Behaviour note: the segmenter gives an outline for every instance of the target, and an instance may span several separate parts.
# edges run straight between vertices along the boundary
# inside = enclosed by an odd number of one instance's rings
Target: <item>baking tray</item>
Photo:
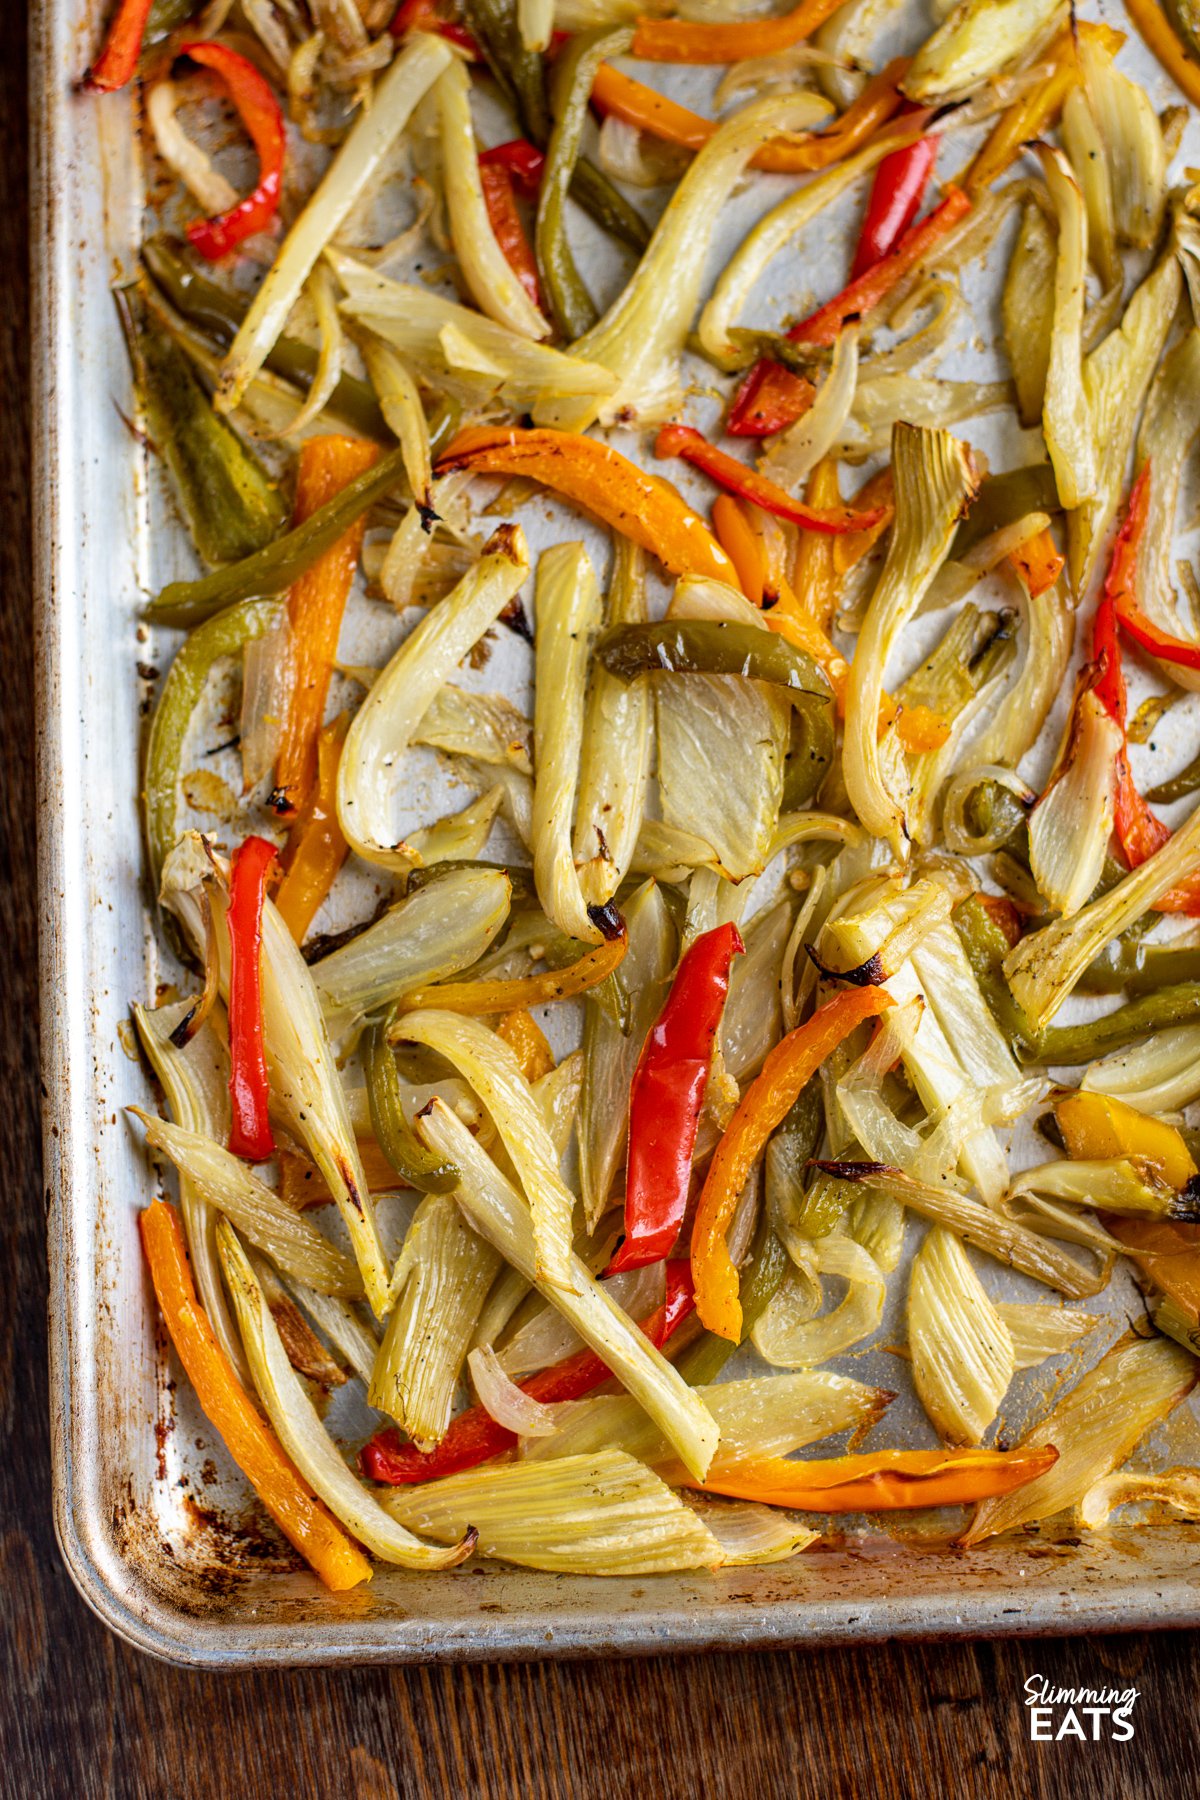
[[[55,1523],[64,1558],[85,1601],[127,1642],[172,1662],[209,1668],[618,1654],[853,1641],[1184,1626],[1200,1622],[1200,1527],[1150,1524],[1082,1538],[1017,1537],[958,1554],[945,1541],[846,1536],[787,1564],[711,1575],[605,1580],[546,1575],[486,1564],[432,1577],[379,1568],[369,1585],[344,1596],[327,1593],[261,1525],[167,1351],[142,1267],[135,1216],[155,1184],[121,1112],[133,1100],[154,1103],[141,1070],[123,1049],[130,998],[152,992],[159,970],[141,879],[137,802],[139,741],[154,650],[137,618],[144,593],[174,570],[152,526],[164,505],[157,474],[121,416],[130,383],[108,289],[131,264],[141,220],[144,174],[128,96],[88,102],[73,91],[109,1],[49,0],[32,10],[36,615],[42,1015]],[[1160,1456],[1196,1462],[1200,1436],[1189,1415]],[[1161,104],[1169,92],[1150,64],[1139,70]],[[1116,1295],[1113,1332],[1131,1295]]]

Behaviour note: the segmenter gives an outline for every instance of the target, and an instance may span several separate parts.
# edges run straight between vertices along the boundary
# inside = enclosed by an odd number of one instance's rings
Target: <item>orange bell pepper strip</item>
[[[775,516],[817,532],[836,534],[868,528],[879,521],[880,509],[862,513],[840,506],[827,510],[816,509],[796,499],[773,481],[712,444],[695,428],[670,423],[660,429],[654,446],[657,458],[679,457],[740,498],[759,506]]]
[[[765,144],[754,156],[750,166],[763,171],[779,173],[803,173],[825,168],[854,152],[898,111],[902,102],[897,85],[910,59],[897,59],[870,82],[864,92],[837,121],[821,132],[796,134]],[[594,76],[591,100],[600,113],[614,116],[655,137],[694,152],[701,150],[719,128],[717,122],[694,112],[611,65],[602,63]]]
[[[871,528],[834,539],[830,546],[835,576],[839,579],[852,570],[871,550],[891,524],[894,517],[894,483],[892,471],[890,467],[880,471],[866,482],[855,497],[858,505],[864,508],[883,508],[883,517]]]
[[[302,944],[314,917],[327,896],[349,850],[338,823],[336,803],[337,770],[349,724],[349,714],[343,713],[322,728],[317,741],[317,780],[289,836],[282,859],[285,872],[273,900],[297,944]]]
[[[114,92],[126,85],[136,73],[153,0],[119,0],[107,33],[101,53],[85,74],[81,84],[87,92]]]
[[[849,663],[812,617],[801,607],[786,581],[774,578],[763,540],[736,499],[724,493],[713,502],[713,521],[719,539],[733,561],[743,593],[762,610],[765,624],[811,657],[828,679],[840,712],[844,709],[844,695],[849,673]]]
[[[682,1484],[701,1491],[800,1510],[829,1513],[870,1512],[964,1504],[1008,1493],[1045,1473],[1059,1457],[1054,1445],[1008,1451],[985,1449],[912,1451],[894,1450],[809,1461],[770,1457],[725,1464],[714,1478],[702,1483],[684,1474]]]
[[[169,1335],[204,1412],[279,1528],[329,1588],[340,1592],[370,1578],[372,1570],[367,1558],[307,1486],[239,1381],[197,1299],[177,1209],[157,1199],[139,1215],[141,1239],[155,1292]]]
[[[920,265],[971,209],[972,201],[962,189],[950,184],[941,203],[929,215],[902,235],[893,251],[872,266],[816,312],[789,329],[787,336],[792,342],[815,346],[834,345],[848,320],[865,317],[875,310],[909,272]]]
[[[1025,145],[1041,137],[1056,121],[1072,89],[1080,83],[1081,73],[1076,47],[1076,34],[1093,37],[1113,54],[1124,41],[1124,34],[1100,23],[1073,20],[1047,51],[1047,60],[1055,64],[1053,71],[1038,87],[1024,94],[1003,112],[966,173],[963,184],[972,196],[990,187],[1022,151]]]
[[[576,963],[560,969],[508,980],[445,983],[412,990],[396,1004],[399,1013],[429,1006],[479,1016],[508,1013],[574,997],[601,983],[620,963],[627,949],[627,936],[623,924],[618,935],[586,952]],[[402,1023],[390,1034],[394,1040],[403,1040]]]
[[[1046,528],[1034,534],[1009,553],[1008,561],[1024,582],[1031,597],[1035,598],[1053,586],[1061,573],[1065,559],[1058,549],[1050,530]]]
[[[601,440],[580,434],[541,428],[480,427],[461,431],[438,460],[438,473],[459,469],[532,478],[578,505],[656,556],[672,574],[709,576],[733,585],[736,578],[731,562],[703,520],[666,479],[645,472]]]
[[[1124,1250],[1154,1287],[1172,1300],[1200,1324],[1200,1226],[1176,1223],[1144,1216],[1115,1216],[1105,1214],[1105,1227],[1120,1241]]]
[[[317,744],[346,602],[360,555],[365,528],[365,515],[305,570],[288,592],[288,608],[294,679],[277,758],[276,787],[271,797],[271,806],[283,817],[292,817],[302,808],[317,772]],[[292,525],[300,525],[379,459],[379,446],[340,435],[314,436],[301,445]]]
[[[698,1315],[709,1330],[736,1343],[740,1338],[741,1316],[737,1275],[725,1240],[742,1189],[756,1160],[811,1076],[857,1025],[891,1007],[891,997],[878,986],[846,989],[825,1002],[807,1021],[783,1038],[769,1054],[761,1071],[743,1095],[711,1161],[697,1207],[690,1247]]]
[[[527,1008],[518,1007],[503,1015],[496,1027],[497,1034],[513,1050],[525,1079],[531,1083],[552,1071],[556,1065],[554,1056],[547,1039]]]
[[[775,55],[810,37],[843,4],[845,0],[803,0],[793,11],[782,16],[723,24],[707,24],[678,20],[643,18],[638,21],[630,54],[640,60],[698,64],[726,64],[755,57]]]
[[[1140,36],[1162,66],[1192,103],[1200,106],[1200,62],[1185,44],[1155,0],[1126,0],[1127,11]]]

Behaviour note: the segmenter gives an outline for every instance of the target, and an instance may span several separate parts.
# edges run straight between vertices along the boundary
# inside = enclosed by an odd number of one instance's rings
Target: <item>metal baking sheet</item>
[[[1197,1526],[1151,1524],[1082,1538],[1016,1537],[962,1554],[947,1546],[945,1531],[918,1541],[880,1534],[837,1536],[790,1564],[718,1574],[607,1580],[544,1575],[489,1564],[431,1577],[378,1568],[370,1584],[347,1595],[330,1595],[264,1526],[168,1354],[141,1262],[135,1216],[155,1185],[121,1109],[154,1098],[122,1045],[129,1004],[165,978],[143,890],[137,805],[139,740],[160,654],[138,617],[146,593],[188,564],[157,470],[122,420],[130,383],[108,289],[133,264],[147,182],[130,97],[80,98],[74,85],[97,38],[108,1],[50,0],[33,11],[34,312],[41,957],[55,1523],[65,1559],[84,1598],[128,1642],[171,1661],[206,1667],[540,1657],[879,1639],[1146,1628],[1200,1623]],[[1156,1440],[1160,1461],[1200,1462],[1200,1431],[1186,1408]],[[877,1345],[843,1366],[885,1386],[898,1365]],[[535,539],[580,535],[579,520],[546,505]],[[1092,1305],[1111,1314],[1109,1340],[1123,1328],[1133,1295],[1126,1285]],[[1013,1430],[1039,1398],[1038,1381],[1024,1377],[1005,1419]],[[1160,104],[1172,96],[1152,63],[1131,63]],[[914,1405],[888,1421],[916,1442],[924,1426]],[[1198,701],[1174,712],[1170,729],[1195,735]],[[508,659],[489,668],[485,686],[522,674]],[[1033,1297],[1019,1278],[993,1282],[993,1290]],[[763,183],[763,207],[784,190]],[[733,231],[749,223],[741,201]]]

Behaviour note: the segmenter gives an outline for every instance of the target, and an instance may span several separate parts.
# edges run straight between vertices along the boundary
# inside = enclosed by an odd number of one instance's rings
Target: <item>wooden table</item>
[[[1182,1800],[1200,1790],[1200,1648],[1190,1635],[671,1659],[647,1661],[206,1678],[159,1666],[119,1643],[82,1606],[59,1559],[51,1523],[38,1092],[32,760],[27,370],[25,4],[7,0],[0,10],[0,382],[5,428],[0,437],[0,595],[5,700],[0,717],[0,939],[6,959],[0,1011],[0,1141],[6,1193],[0,1230],[0,1795],[26,1800],[109,1796],[228,1800],[394,1800],[394,1796],[657,1796],[690,1800],[971,1795],[1106,1796],[1126,1800],[1162,1793]],[[1023,1683],[1036,1672],[1063,1686],[1136,1685],[1135,1738],[1126,1744],[1031,1744]]]

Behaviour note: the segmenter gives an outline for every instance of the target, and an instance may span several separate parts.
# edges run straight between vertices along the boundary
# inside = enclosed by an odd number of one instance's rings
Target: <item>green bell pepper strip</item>
[[[521,45],[513,0],[463,0],[463,18],[483,51],[493,77],[518,114],[524,135],[540,149],[546,150],[551,134],[551,122],[546,96],[544,59]],[[584,157],[576,162],[571,178],[571,196],[605,230],[639,256],[644,252],[651,238],[650,227],[607,177]]]
[[[566,230],[565,207],[573,173],[578,162],[596,71],[602,63],[629,50],[633,36],[632,28],[586,32],[572,38],[555,65],[551,86],[551,105],[554,118],[540,189],[535,248],[543,290],[557,329],[568,340],[578,339],[597,322],[598,312],[576,266]]]
[[[1131,933],[1111,942],[1085,971],[1078,984],[1079,992],[1108,994],[1125,991],[1135,996],[1151,994],[1168,987],[1200,982],[1200,948],[1178,948],[1165,944],[1148,944],[1139,940],[1139,936]]]
[[[1052,465],[1047,462],[1019,468],[985,479],[967,515],[958,526],[949,554],[949,560],[957,560],[985,537],[1033,512],[1057,512],[1061,510]]]
[[[132,291],[118,288],[115,298],[148,435],[170,472],[197,551],[206,564],[227,564],[270,545],[286,523],[287,506],[278,488],[226,420],[216,413],[184,353],[149,319]]]
[[[823,1090],[819,1076],[809,1080],[768,1145],[767,1200],[778,1233],[785,1235],[777,1197],[780,1184],[800,1200],[788,1221],[804,1236],[814,1238],[825,1236],[834,1229],[845,1207],[841,1201],[831,1213],[828,1198],[822,1197],[829,1184],[812,1185],[807,1165],[817,1152],[825,1122]]]
[[[1086,1064],[1173,1025],[1200,1023],[1200,982],[1192,981],[1171,986],[1134,998],[1107,1015],[1075,1026],[1050,1026],[1041,1031],[1021,1059],[1052,1065]]]
[[[802,811],[813,803],[823,784],[833,761],[835,747],[836,729],[833,708],[829,706],[793,707],[788,750],[785,761],[783,794],[780,811]]]
[[[828,683],[811,658],[782,637],[754,626],[722,621],[665,621],[612,626],[597,639],[594,654],[605,670],[627,683],[642,675],[662,672],[676,674],[735,674],[777,686],[816,701],[828,702],[831,697]]]
[[[364,1034],[360,1047],[366,1082],[369,1111],[373,1133],[384,1154],[399,1178],[408,1186],[425,1192],[446,1193],[454,1191],[461,1180],[461,1172],[453,1162],[426,1147],[417,1139],[404,1114],[400,1084],[395,1056],[387,1041],[388,1020],[371,1025]]]
[[[138,74],[144,76],[152,69],[166,39],[197,10],[196,0],[153,0],[142,37],[142,47],[138,62]]]
[[[165,858],[175,842],[181,760],[189,724],[217,659],[240,653],[246,644],[269,632],[280,616],[281,604],[275,599],[256,599],[235,605],[201,625],[187,637],[170,666],[152,720],[146,746],[143,781],[145,825],[150,872],[156,897]]]
[[[691,1387],[706,1386],[716,1381],[737,1347],[748,1339],[751,1331],[776,1293],[790,1264],[789,1256],[768,1222],[765,1210],[758,1224],[749,1259],[741,1274],[739,1285],[739,1297],[742,1310],[742,1329],[738,1344],[707,1331],[681,1354],[676,1365],[678,1372]]]
[[[1191,794],[1200,788],[1200,753],[1174,776],[1147,791],[1146,799],[1156,804],[1167,804]]]
[[[1009,947],[1006,938],[975,895],[955,908],[953,919],[984,998],[1021,1063],[1055,1066],[1087,1063],[1172,1025],[1200,1022],[1200,981],[1184,981],[1138,996],[1105,1016],[1076,1025],[1050,1026],[1037,1033],[1031,1031],[1004,978],[1002,964]]]
[[[1030,1061],[1034,1037],[1007,984],[1002,966],[1010,948],[1007,938],[976,894],[954,908],[953,921],[982,994],[999,1027],[1021,1060]]]
[[[146,616],[153,621],[189,627],[211,617],[218,609],[243,598],[282,593],[318,558],[342,537],[363,513],[405,479],[404,451],[399,446],[351,482],[301,524],[262,549],[202,578],[168,583],[146,610]]]
[[[231,342],[247,311],[249,302],[193,269],[178,242],[163,234],[149,239],[143,247],[142,260],[154,284],[178,313],[225,345]],[[365,436],[385,444],[392,438],[370,384],[343,372],[327,404],[330,411]],[[266,357],[266,367],[307,393],[317,372],[318,351],[294,337],[280,336]]]

